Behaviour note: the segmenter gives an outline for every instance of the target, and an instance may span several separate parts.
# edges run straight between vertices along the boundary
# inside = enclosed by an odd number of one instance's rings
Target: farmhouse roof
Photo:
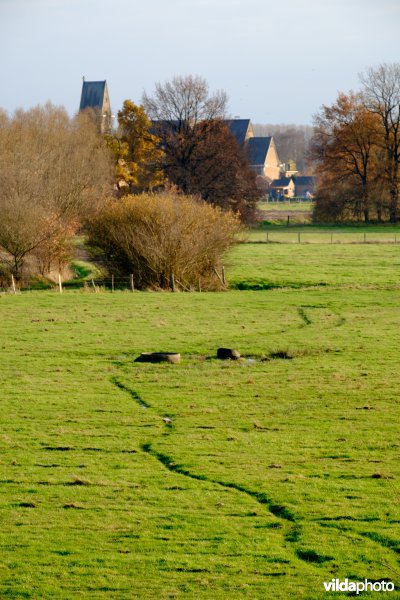
[[[247,142],[247,149],[248,157],[250,165],[264,165],[266,161],[267,154],[269,150],[272,138],[273,137],[251,137]]]
[[[105,79],[104,81],[85,81],[83,82],[81,98],[80,106],[79,110],[83,110],[89,108],[94,108],[101,109],[103,106],[107,85]]]
[[[224,122],[229,128],[231,132],[235,137],[239,145],[243,146],[246,140],[246,136],[248,135],[249,128],[251,127],[250,123],[250,119],[231,119],[229,120],[225,120]]]
[[[276,179],[272,181],[271,186],[272,188],[276,188],[287,187],[289,184],[292,178],[290,177],[281,177],[283,178]]]

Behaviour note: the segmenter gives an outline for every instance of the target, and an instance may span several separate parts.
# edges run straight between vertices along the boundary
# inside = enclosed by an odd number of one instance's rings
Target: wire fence
[[[400,243],[400,233],[386,232],[331,232],[293,231],[289,229],[280,231],[258,230],[249,232],[244,239],[242,243],[261,243],[300,244],[395,244]]]
[[[124,291],[132,293],[139,291],[135,286],[134,274],[126,276],[116,276],[112,274],[107,278],[65,279],[59,273],[57,281],[49,281],[37,283],[22,283],[17,281],[12,274],[9,281],[3,281],[0,285],[0,293],[16,294],[27,291],[52,290],[61,293],[68,290],[80,290],[90,293],[94,293]],[[180,281],[171,272],[168,282],[168,287],[160,288],[160,290],[173,292],[184,291],[203,291],[200,278],[198,284],[189,288],[189,287]],[[219,273],[215,267],[214,272],[215,281],[219,282],[222,289],[227,285],[224,265]]]

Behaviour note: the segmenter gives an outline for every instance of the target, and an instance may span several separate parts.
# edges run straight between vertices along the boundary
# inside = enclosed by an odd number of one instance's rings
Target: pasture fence
[[[256,230],[250,231],[242,241],[242,243],[289,244],[386,244],[396,244],[400,242],[400,238],[397,233],[389,232],[360,232],[304,231],[282,230],[278,231],[264,230]]]
[[[107,277],[100,278],[72,279],[67,279],[63,280],[61,273],[58,273],[56,281],[43,283],[39,285],[31,284],[22,284],[17,282],[12,274],[9,283],[3,281],[0,285],[0,293],[18,294],[22,291],[53,290],[62,293],[67,290],[75,290],[79,289],[90,293],[94,293],[124,291],[132,293],[138,291],[135,285],[134,275],[120,276],[112,273]],[[198,284],[194,287],[189,288],[175,277],[174,273],[171,273],[169,279],[169,291],[173,292],[182,291],[203,291],[200,278]],[[214,272],[215,279],[220,283],[222,288],[226,288],[227,284],[224,265],[219,273],[215,267]],[[163,287],[163,291],[167,291]]]

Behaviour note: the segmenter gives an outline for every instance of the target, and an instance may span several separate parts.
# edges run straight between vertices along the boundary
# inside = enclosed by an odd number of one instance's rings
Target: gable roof
[[[281,177],[283,178],[276,179],[272,181],[271,186],[272,188],[276,188],[287,187],[293,179],[292,177]]]
[[[165,137],[169,134],[177,132],[179,128],[179,120],[151,120],[150,133],[159,137]]]
[[[224,122],[229,128],[231,132],[235,137],[239,145],[242,147],[246,141],[246,137],[251,126],[250,123],[250,119],[231,119],[229,120],[224,120]]]
[[[83,82],[81,98],[80,106],[79,110],[83,110],[87,108],[95,108],[102,109],[106,91],[106,80],[103,81],[85,81]]]
[[[247,150],[248,158],[250,165],[264,165],[266,161],[266,157],[270,147],[271,143],[272,137],[253,137],[247,140],[246,146]]]

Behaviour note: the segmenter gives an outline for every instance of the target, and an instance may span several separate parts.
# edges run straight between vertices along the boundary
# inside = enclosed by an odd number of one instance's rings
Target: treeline
[[[88,115],[80,114],[71,119],[64,109],[49,104],[26,111],[18,110],[11,119],[4,112],[0,112],[0,284],[8,280],[10,272],[19,281],[26,271],[44,276],[50,272],[55,263],[60,269],[68,262],[71,252],[71,240],[85,219],[96,211],[105,194],[110,190],[111,166],[109,153],[92,120]]]
[[[64,109],[49,104],[26,111],[18,110],[12,117],[0,112],[0,288],[9,285],[10,276],[22,283],[33,276],[49,277],[61,271],[70,262],[74,237],[78,233],[84,233],[92,250],[113,273],[133,274],[137,288],[169,288],[171,277],[175,277],[183,289],[215,287],[215,274],[219,267],[222,254],[234,243],[242,222],[253,220],[259,195],[253,173],[235,139],[223,122],[227,100],[225,92],[209,93],[207,84],[201,77],[177,77],[163,85],[157,84],[153,95],[144,94],[142,106],[127,100],[118,114],[118,130],[105,136],[100,134],[98,114],[89,111],[70,118]]]
[[[335,222],[351,220],[375,221],[389,221],[395,224],[399,219],[399,172],[400,150],[400,63],[394,63],[368,69],[365,74],[360,76],[361,87],[359,91],[339,94],[336,102],[329,106],[323,106],[314,119],[314,134],[311,141],[309,157],[313,162],[318,184],[314,216],[315,221]]]

